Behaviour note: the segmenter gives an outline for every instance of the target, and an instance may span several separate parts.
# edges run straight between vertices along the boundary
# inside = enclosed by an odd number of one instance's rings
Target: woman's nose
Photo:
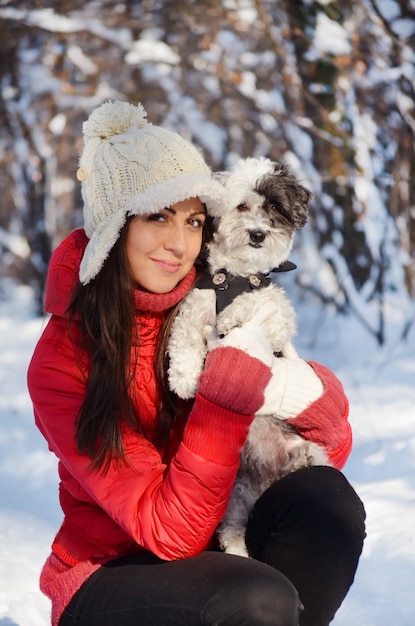
[[[177,254],[182,254],[186,251],[187,247],[187,243],[185,229],[180,226],[176,226],[168,231],[169,233],[166,239],[165,244],[165,248]]]

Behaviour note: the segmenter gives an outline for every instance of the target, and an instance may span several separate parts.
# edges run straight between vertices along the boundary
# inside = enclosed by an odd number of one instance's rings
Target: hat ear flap
[[[85,249],[81,262],[79,275],[81,284],[85,285],[95,278],[119,237],[121,231],[127,219],[125,210],[119,210],[97,224]]]

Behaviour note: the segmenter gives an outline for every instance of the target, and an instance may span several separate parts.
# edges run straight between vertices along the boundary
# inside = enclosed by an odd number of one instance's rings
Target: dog
[[[294,309],[283,289],[275,284],[269,274],[296,268],[287,260],[293,244],[294,232],[304,227],[308,218],[308,209],[312,194],[291,173],[287,164],[261,157],[241,159],[230,172],[217,172],[216,177],[224,186],[230,206],[224,215],[214,218],[214,234],[207,253],[208,270],[184,300],[173,323],[168,346],[169,363],[168,376],[169,387],[179,398],[188,399],[195,396],[198,381],[213,332],[222,338],[234,328],[242,326],[254,316],[272,304],[276,313],[265,321],[274,355],[293,359],[299,358],[291,341],[296,331],[296,317]],[[293,427],[276,415],[267,400],[268,394],[266,389],[264,404],[252,422],[246,443],[241,454],[241,463],[225,515],[218,528],[219,544],[225,552],[247,557],[245,534],[249,514],[258,497],[276,480],[301,467],[328,463],[324,450],[319,446],[302,438]]]

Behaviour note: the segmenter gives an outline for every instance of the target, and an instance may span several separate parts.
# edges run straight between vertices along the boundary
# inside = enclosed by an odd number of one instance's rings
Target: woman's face
[[[155,293],[168,293],[187,275],[194,263],[200,251],[202,243],[203,227],[206,217],[204,205],[198,198],[191,198],[172,205],[157,213],[135,216],[129,223],[126,240],[126,253],[134,279],[140,288]]]

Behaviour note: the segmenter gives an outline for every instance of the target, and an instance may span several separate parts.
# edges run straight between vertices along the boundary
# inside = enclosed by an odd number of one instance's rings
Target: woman
[[[255,321],[233,332],[208,354],[194,403],[183,403],[172,397],[165,385],[165,347],[176,306],[195,282],[199,254],[209,234],[207,214],[219,214],[222,209],[222,190],[196,149],[176,134],[146,122],[143,107],[109,101],[94,111],[84,126],[84,148],[78,172],[84,201],[84,228],[73,232],[55,251],[49,268],[45,306],[51,317],[29,365],[28,382],[37,424],[59,461],[60,498],[64,519],[41,575],[41,590],[52,599],[52,625],[224,625],[323,626],[330,622],[352,583],[364,539],[364,511],[359,499],[338,468],[319,467],[300,470],[274,484],[259,500],[251,516],[246,538],[251,560],[225,554],[215,547],[215,529],[224,514],[250,423],[263,401],[265,388],[272,376],[285,376],[285,391],[280,403],[293,415],[291,421],[305,437],[324,445],[334,467],[342,468],[352,447],[346,400],[339,381],[325,368],[300,361],[296,367],[274,358]]]

